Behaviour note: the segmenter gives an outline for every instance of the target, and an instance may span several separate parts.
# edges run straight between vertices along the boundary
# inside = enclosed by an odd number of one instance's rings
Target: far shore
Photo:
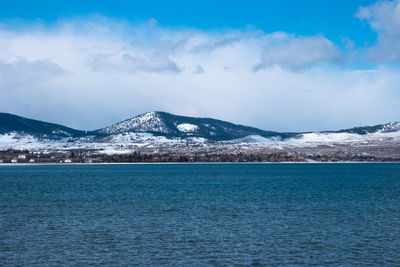
[[[248,165],[255,164],[253,165],[272,164],[389,164],[400,164],[400,161],[343,161],[327,162],[317,161],[307,162],[303,161],[301,162],[283,161],[281,162],[121,162],[99,163],[0,163],[0,166],[51,166],[55,165],[59,166],[82,165],[236,165],[240,165],[244,164]]]

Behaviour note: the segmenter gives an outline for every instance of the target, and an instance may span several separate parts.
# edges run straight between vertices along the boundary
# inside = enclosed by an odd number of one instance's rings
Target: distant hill
[[[293,135],[289,133],[281,133],[270,131],[266,131],[251,127],[231,123],[224,121],[208,118],[199,118],[176,115],[164,112],[149,112],[126,120],[105,128],[94,131],[97,133],[110,135],[131,132],[141,133],[145,132],[168,137],[182,138],[193,137],[199,137],[214,141],[223,140],[228,140],[240,138],[251,135],[259,135],[265,137],[275,137],[286,138]]]
[[[337,131],[331,131],[329,132],[336,133],[351,133],[363,135],[371,133],[381,132],[384,133],[400,131],[400,122],[396,122],[392,123],[383,124],[372,126],[356,127],[348,129],[345,129]]]
[[[15,132],[27,134],[31,135],[35,137],[53,139],[57,139],[69,137],[75,138],[87,135],[85,131],[76,130],[71,128],[56,124],[30,119],[15,115],[6,113],[0,113],[0,134],[3,134],[11,132]]]
[[[250,136],[260,136],[266,138],[271,138],[284,140],[295,136],[299,137],[302,133],[285,133],[270,131],[265,131],[257,128],[240,125],[220,120],[209,118],[198,118],[185,116],[181,116],[159,111],[145,113],[104,128],[88,132],[74,129],[60,125],[26,118],[8,113],[0,113],[0,134],[5,134],[13,132],[20,134],[30,135],[37,138],[55,140],[65,138],[76,138],[90,136],[92,140],[100,139],[105,140],[104,137],[129,133],[148,133],[157,136],[163,136],[167,138],[187,138],[192,137],[203,138],[209,141],[219,141],[240,139]],[[384,133],[400,131],[400,123],[396,122],[372,126],[358,127],[336,131],[325,131],[320,133],[349,133],[362,135],[379,132]]]

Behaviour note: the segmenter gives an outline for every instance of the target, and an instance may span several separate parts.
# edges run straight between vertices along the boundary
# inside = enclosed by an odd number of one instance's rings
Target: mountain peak
[[[115,134],[127,132],[159,132],[164,134],[168,133],[167,129],[161,117],[159,112],[149,112],[142,114],[107,127],[96,131],[103,134]]]
[[[239,125],[219,120],[208,118],[199,118],[176,115],[170,113],[159,111],[152,111],[134,117],[105,128],[96,131],[96,132],[109,135],[112,134],[119,134],[129,132],[145,132],[163,136],[184,138],[189,137],[199,137],[211,140],[226,140],[240,138],[249,135],[260,135],[265,137],[274,136],[278,136],[281,134],[274,132],[264,131],[256,128]]]

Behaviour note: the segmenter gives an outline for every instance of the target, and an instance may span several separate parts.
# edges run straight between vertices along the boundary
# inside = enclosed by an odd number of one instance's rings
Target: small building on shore
[[[85,158],[84,161],[86,163],[94,163],[95,161],[95,159],[93,158]]]

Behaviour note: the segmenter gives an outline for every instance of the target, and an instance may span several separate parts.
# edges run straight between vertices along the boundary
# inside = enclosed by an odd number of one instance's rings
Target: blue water
[[[135,265],[213,266],[249,265],[336,265],[365,266],[400,265],[400,164],[169,164],[165,165],[90,165],[0,166],[0,266],[104,265],[108,266]]]

